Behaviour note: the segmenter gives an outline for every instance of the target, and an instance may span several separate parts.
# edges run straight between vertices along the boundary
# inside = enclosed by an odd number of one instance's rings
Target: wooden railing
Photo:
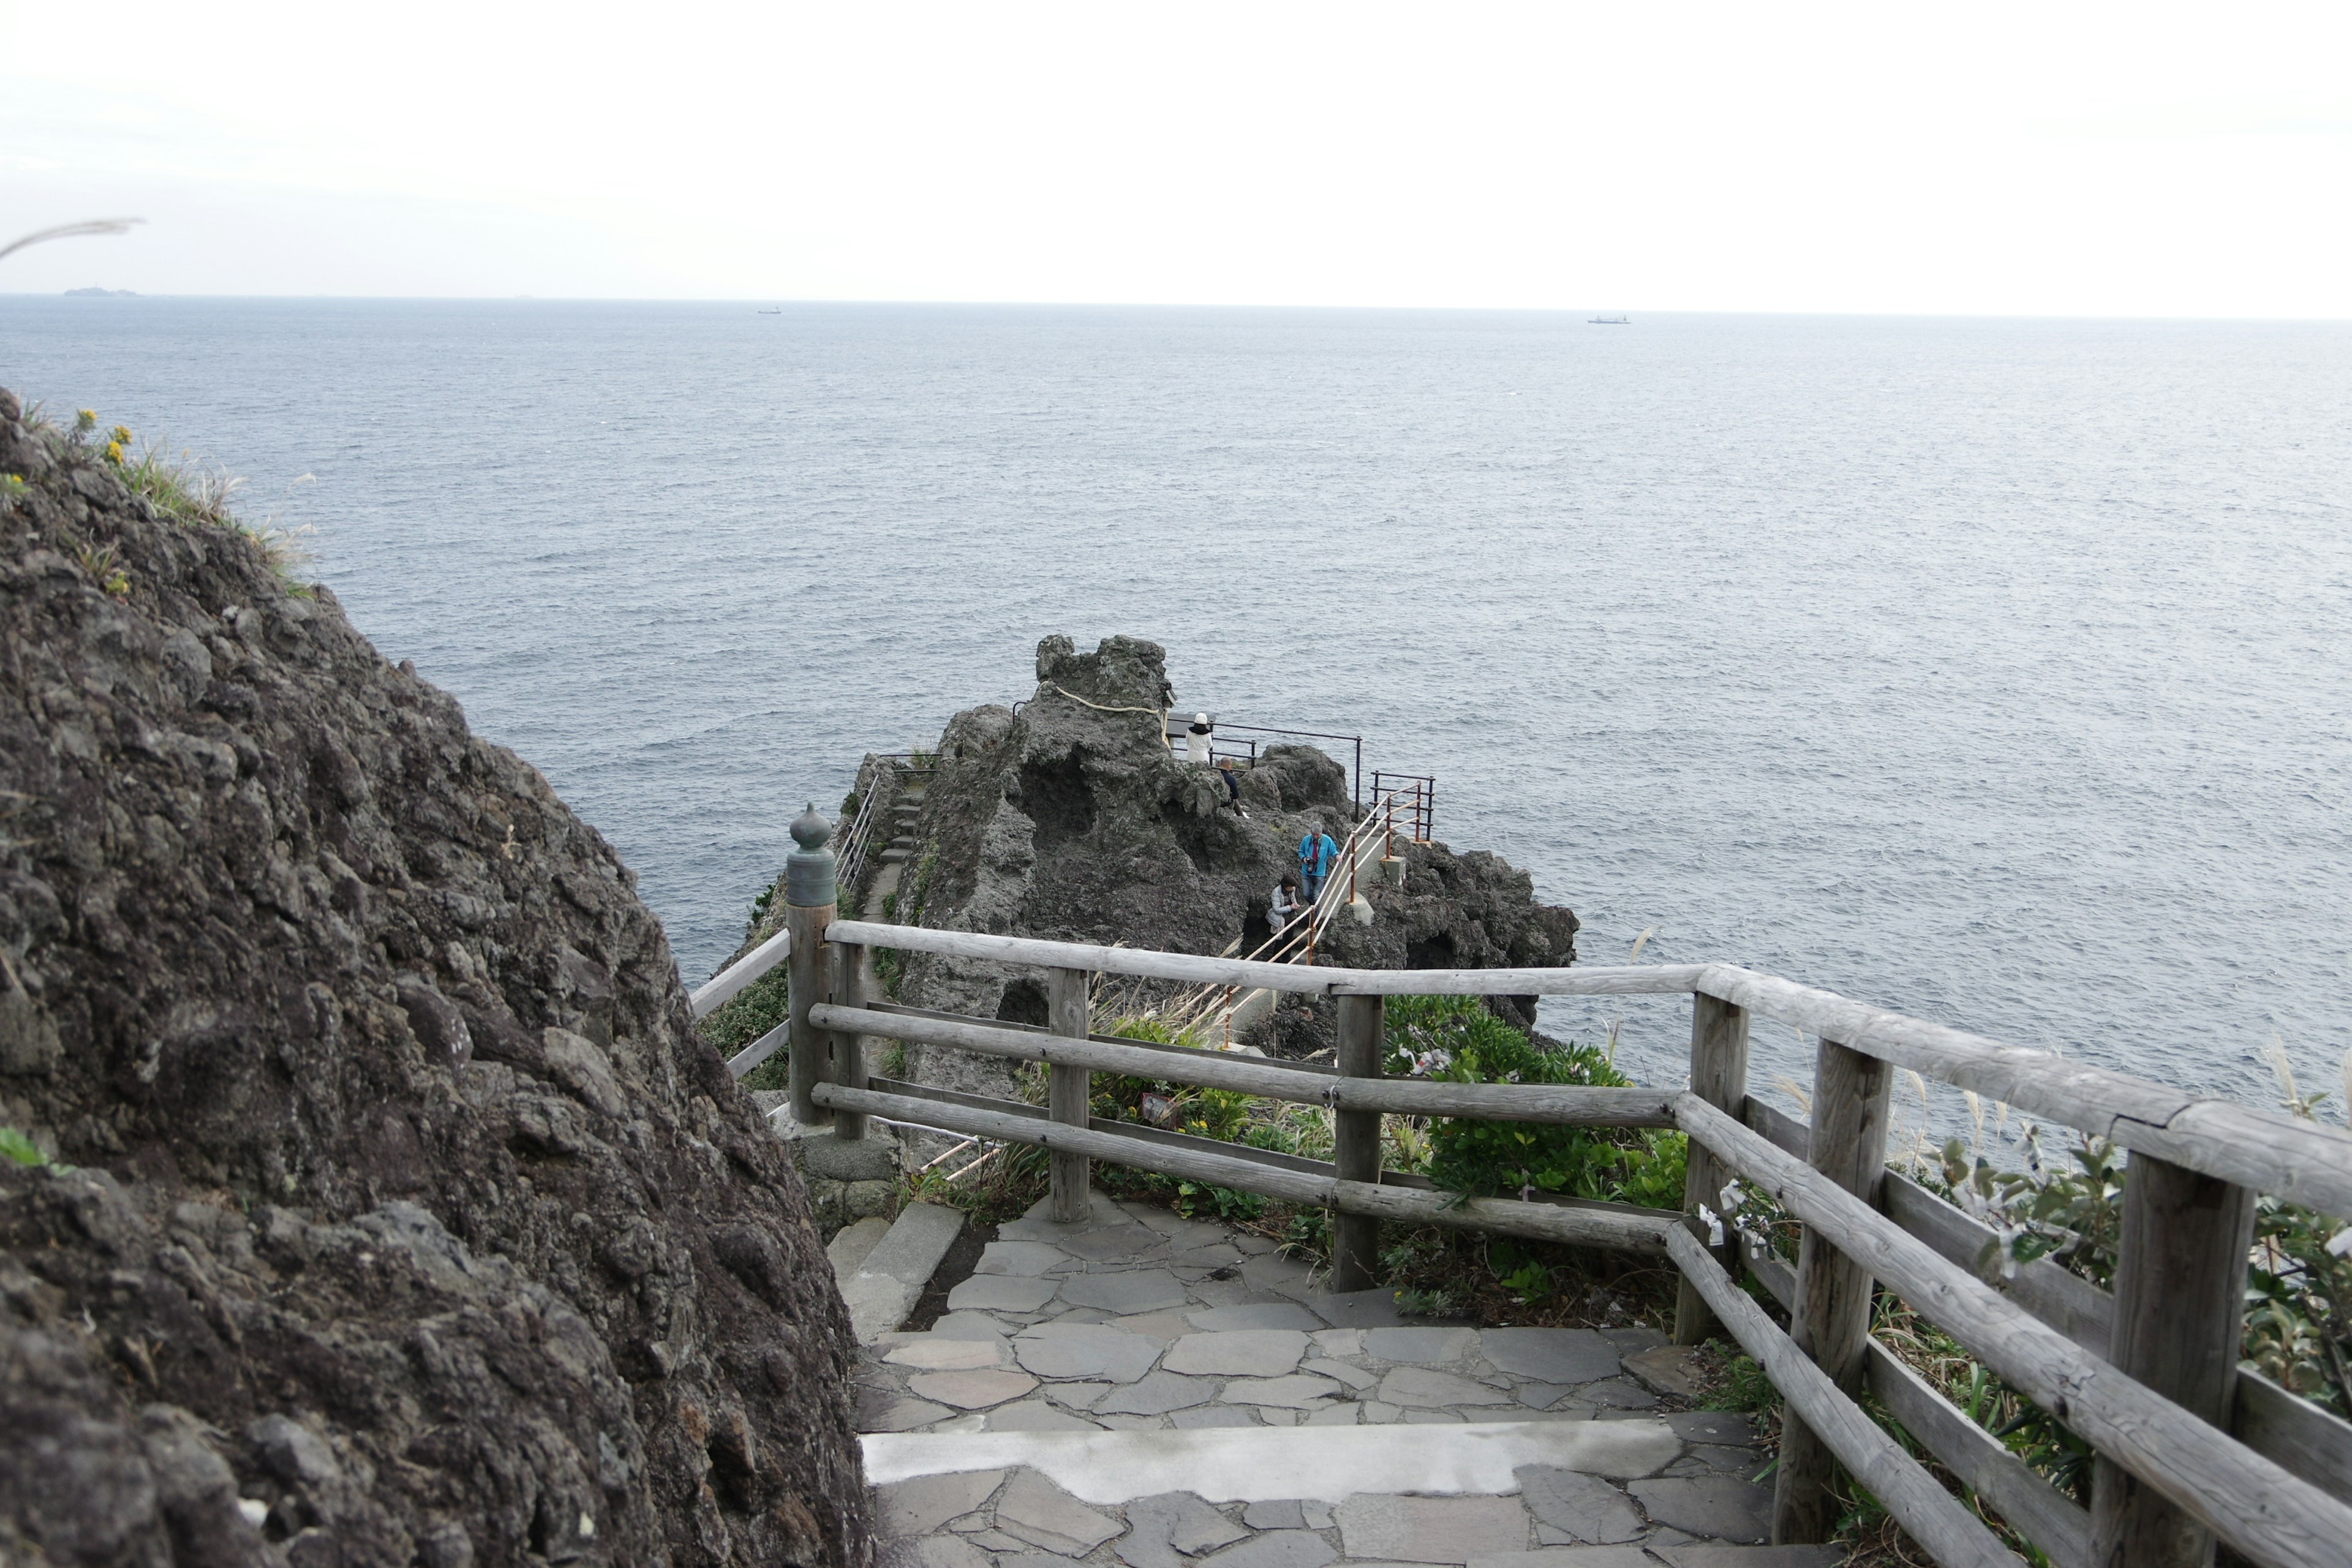
[[[1676,1338],[1693,1343],[1719,1323],[1765,1368],[1788,1406],[1776,1485],[1775,1541],[1822,1540],[1833,1523],[1827,1487],[1843,1463],[1941,1564],[2015,1563],[2015,1554],[1855,1402],[1866,1387],[1909,1434],[2062,1568],[2183,1568],[2208,1561],[2216,1536],[2258,1563],[2312,1568],[2352,1561],[2352,1426],[2237,1364],[2252,1199],[2263,1192],[2336,1215],[2352,1215],[2352,1135],[2012,1047],[1726,964],[1402,972],[1301,966],[842,921],[826,906],[792,909],[793,1019],[733,1059],[739,1074],[789,1043],[793,1114],[856,1138],[867,1116],[1049,1150],[1055,1215],[1083,1216],[1089,1160],[1108,1160],[1335,1212],[1334,1288],[1367,1285],[1380,1220],[1453,1226],[1670,1258],[1685,1280]],[[2131,1152],[2115,1291],[2103,1291],[2043,1260],[1990,1284],[1973,1267],[1993,1233],[1885,1165],[1890,1076],[1899,1067],[2115,1142]],[[1732,1176],[1759,1186],[1804,1227],[1797,1264],[1714,1247],[1690,1215],[1579,1201],[1457,1197],[1379,1166],[1383,1113],[1680,1129],[1691,1137],[1686,1209],[1713,1205]],[[1691,1088],[1680,1090],[1442,1083],[1381,1076],[1384,997],[1395,994],[1672,994],[1693,995]],[[1339,1003],[1339,1067],[1249,1058],[1090,1033],[1087,1000],[1095,974],[1329,995]],[[1869,1337],[1873,1294],[1883,1286],[2094,1447],[2099,1458],[2088,1511],[2052,1487]],[[1335,1113],[1335,1160],[1321,1163],[1091,1116],[1087,1080],[1101,1070],[1326,1106]],[[858,987],[866,946],[1047,970],[1050,1023],[1044,1027],[940,1015],[865,997]],[[875,1077],[863,1067],[869,1036],[1046,1063],[1050,1102],[1044,1108]],[[1758,1016],[1791,1025],[1820,1038],[1810,1124],[1795,1122],[1747,1094],[1748,1028]],[[772,942],[697,993],[696,1006],[780,958]],[[1791,1321],[1785,1333],[1737,1283],[1743,1268],[1785,1304]]]

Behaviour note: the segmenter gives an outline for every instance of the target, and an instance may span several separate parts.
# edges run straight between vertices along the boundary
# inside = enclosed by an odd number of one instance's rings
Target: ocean
[[[1028,695],[1038,638],[1137,634],[1165,644],[1180,702],[1243,723],[1362,734],[1367,767],[1438,775],[1437,837],[1503,855],[1584,921],[1583,962],[1661,961],[1727,960],[2070,1058],[2274,1105],[2273,1041],[2338,1119],[2352,1025],[2352,324],[1665,316],[1604,327],[1557,313],[950,306],[72,299],[0,296],[0,385],[132,428],[245,478],[244,512],[297,529],[361,628],[461,700],[477,730],[530,757],[635,868],[691,984],[730,952],[803,802],[836,806],[862,753],[926,744],[956,709]],[[1549,1003],[1548,1026],[1589,1039],[1616,1028],[1621,1064],[1651,1083],[1683,1071],[1686,1006]],[[1791,1029],[1759,1026],[1758,1078],[1810,1077],[1810,1048]]]

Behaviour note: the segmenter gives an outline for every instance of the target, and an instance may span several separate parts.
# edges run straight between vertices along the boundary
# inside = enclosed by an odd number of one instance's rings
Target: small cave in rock
[[[1455,942],[1449,932],[1438,931],[1427,937],[1408,942],[1405,967],[1411,969],[1450,969],[1460,967]]]
[[[1041,855],[1093,832],[1098,817],[1097,805],[1076,750],[1057,759],[1034,760],[1024,763],[1020,771],[1021,808],[1035,823],[1034,847]]]
[[[1266,912],[1256,904],[1246,905],[1243,923],[1240,952],[1244,956],[1257,952],[1271,938],[1273,933]]]
[[[1019,978],[1006,984],[995,1016],[999,1021],[1044,1026],[1048,1023],[1049,1016],[1047,994],[1044,986],[1034,979]]]

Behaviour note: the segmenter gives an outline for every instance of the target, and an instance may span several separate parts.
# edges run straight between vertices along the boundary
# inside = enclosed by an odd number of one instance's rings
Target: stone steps
[[[859,1343],[867,1346],[901,1327],[964,1225],[961,1212],[929,1203],[908,1204],[882,1234],[866,1242],[871,1231],[846,1245],[835,1259],[836,1279]],[[828,1254],[857,1227],[852,1226],[836,1236]],[[842,1258],[852,1256],[857,1258],[850,1272],[843,1272]]]
[[[1684,1443],[1664,1420],[1495,1423],[1449,1428],[1441,1437],[1403,1426],[1318,1427],[1287,1431],[1263,1427],[1144,1431],[871,1435],[863,1439],[868,1481],[879,1487],[923,1476],[1026,1466],[1086,1502],[1108,1505],[1181,1489],[1216,1502],[1316,1499],[1336,1504],[1359,1492],[1415,1492],[1432,1495],[1507,1494],[1519,1489],[1514,1473],[1523,1466],[1544,1466],[1627,1481],[1649,1476],[1682,1457]]]
[[[855,1275],[874,1248],[887,1233],[893,1222],[879,1216],[871,1216],[858,1220],[837,1233],[826,1247],[837,1285]]]
[[[930,1331],[885,1334],[871,1342],[858,1393],[868,1475],[877,1482],[893,1568],[1045,1568],[1060,1557],[1133,1568],[1178,1568],[1183,1557],[1225,1568],[1315,1568],[1343,1561],[1477,1563],[1494,1568],[1823,1568],[1841,1560],[1832,1548],[1762,1548],[1770,1500],[1754,1428],[1737,1414],[1668,1409],[1626,1366],[1662,1342],[1646,1330],[1480,1329],[1406,1319],[1388,1291],[1331,1297],[1265,1238],[1097,1194],[1087,1221],[1062,1226],[1032,1214],[1003,1226]]]
[[[1208,1568],[1320,1568],[1332,1563],[1447,1563],[1486,1568],[1832,1568],[1844,1558],[1837,1546],[1773,1547],[1759,1544],[1770,1493],[1644,1475],[1682,1446],[1661,1422],[1500,1423],[1430,1432],[1390,1428],[1003,1434],[958,1437],[874,1436],[864,1443],[887,1568],[1058,1568],[1072,1562],[1176,1568],[1189,1558]]]

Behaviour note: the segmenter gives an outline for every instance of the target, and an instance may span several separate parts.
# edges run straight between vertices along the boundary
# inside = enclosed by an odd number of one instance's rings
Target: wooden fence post
[[[792,1114],[803,1126],[831,1121],[832,1113],[817,1106],[813,1097],[815,1085],[828,1076],[831,1034],[810,1024],[809,1008],[831,998],[824,937],[836,916],[835,859],[826,846],[833,826],[811,805],[787,829],[799,847],[786,857],[789,1011],[789,1081]]]
[[[1379,1079],[1383,1068],[1385,998],[1379,995],[1341,995],[1338,1000],[1338,1066],[1343,1077]],[[1379,1221],[1369,1215],[1337,1215],[1330,1290],[1343,1292],[1371,1289],[1376,1278]],[[1375,1184],[1380,1181],[1381,1112],[1335,1110],[1335,1161],[1337,1179]]]
[[[1090,976],[1086,971],[1055,968],[1048,974],[1048,1027],[1053,1034],[1084,1039],[1090,1034]],[[1085,1221],[1090,1215],[1089,1161],[1084,1154],[1057,1152],[1051,1154],[1050,1218],[1060,1224]],[[1053,1121],[1083,1131],[1090,1124],[1091,1073],[1082,1067],[1049,1066],[1048,1110]]]
[[[1874,1203],[1885,1163],[1892,1072],[1885,1062],[1823,1038],[1819,1047],[1811,1113],[1811,1163],[1814,1169],[1865,1201]],[[1850,1398],[1861,1394],[1864,1380],[1874,1281],[1866,1269],[1843,1254],[1811,1226],[1801,1237],[1790,1337]],[[1773,1545],[1825,1542],[1835,1528],[1839,1509],[1827,1489],[1837,1463],[1822,1439],[1791,1411],[1784,1415],[1771,1536]]]
[[[1749,1020],[1748,1009],[1702,993],[1694,993],[1690,1057],[1691,1092],[1738,1120],[1747,1090]],[[1729,1169],[1696,1139],[1687,1143],[1687,1168],[1684,1208],[1694,1213],[1700,1205],[1720,1211],[1722,1190],[1731,1178]],[[1714,1335],[1720,1325],[1696,1284],[1685,1278],[1680,1282],[1674,1338],[1676,1344],[1696,1345]],[[1725,1246],[1717,1252],[1736,1279],[1740,1272],[1739,1251],[1727,1216]]]
[[[2120,1371],[2226,1432],[2241,1350],[2244,1291],[2256,1202],[2252,1191],[2136,1152],[2126,1166],[2113,1333],[2108,1358]],[[2094,1469],[2091,1563],[2097,1568],[2202,1568],[2214,1561],[2214,1537],[2184,1511],[2103,1455]]]
[[[866,996],[864,968],[868,950],[861,944],[829,944],[833,962],[831,1001],[846,1007],[864,1007]],[[864,1035],[850,1031],[835,1031],[831,1034],[832,1044],[830,1080],[840,1087],[861,1089],[867,1088]],[[863,1140],[868,1120],[864,1113],[837,1109],[834,1113],[835,1138],[842,1142]]]

